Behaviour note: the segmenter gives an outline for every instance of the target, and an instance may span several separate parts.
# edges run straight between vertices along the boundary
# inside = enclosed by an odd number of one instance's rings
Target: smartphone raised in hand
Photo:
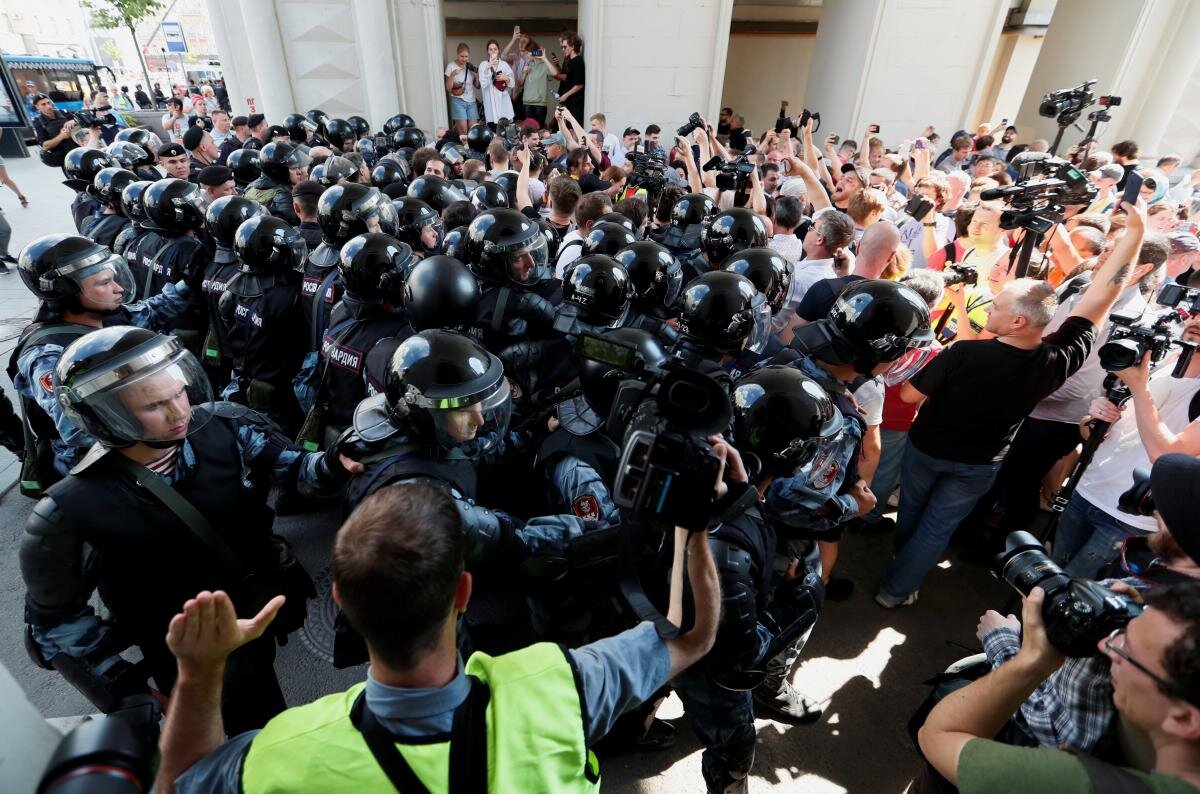
[[[1126,183],[1122,193],[1118,198],[1114,206],[1114,211],[1121,208],[1126,203],[1136,205],[1144,179],[1142,175],[1136,171],[1130,171],[1126,176]]]
[[[922,222],[934,207],[934,205],[928,198],[918,195],[911,198],[907,203],[905,207],[905,213],[909,215],[918,222]]]
[[[870,124],[869,127],[869,133],[877,135],[880,131],[880,125],[876,124]]]

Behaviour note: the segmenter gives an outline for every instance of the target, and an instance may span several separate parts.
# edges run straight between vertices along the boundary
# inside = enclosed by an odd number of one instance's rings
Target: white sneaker
[[[915,591],[905,596],[901,597],[891,596],[881,591],[875,595],[875,602],[880,606],[887,609],[891,609],[904,606],[911,606],[917,602],[919,595],[919,591]]]

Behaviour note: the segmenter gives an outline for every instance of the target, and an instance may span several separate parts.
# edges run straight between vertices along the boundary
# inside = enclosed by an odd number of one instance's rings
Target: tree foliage
[[[90,25],[98,29],[133,28],[141,21],[158,13],[164,8],[164,4],[158,0],[82,0],[81,4],[90,14]]]

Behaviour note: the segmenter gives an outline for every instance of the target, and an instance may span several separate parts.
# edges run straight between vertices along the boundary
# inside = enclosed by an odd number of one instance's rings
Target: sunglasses
[[[1164,694],[1184,701],[1200,709],[1200,695],[1191,694],[1180,687],[1152,671],[1145,665],[1132,657],[1124,648],[1125,627],[1114,630],[1104,641],[1104,645],[1107,651],[1119,657],[1152,679]],[[1120,645],[1115,644],[1120,637]]]

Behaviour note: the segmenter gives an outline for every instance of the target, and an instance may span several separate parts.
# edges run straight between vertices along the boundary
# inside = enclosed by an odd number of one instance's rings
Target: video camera
[[[962,284],[969,286],[977,285],[979,276],[978,271],[975,267],[968,265],[955,263],[953,264],[947,264],[943,272],[943,284],[947,287]]]
[[[1028,531],[1016,531],[1007,536],[1004,550],[996,559],[997,574],[1024,597],[1035,587],[1040,586],[1045,592],[1042,615],[1049,641],[1058,650],[1070,657],[1087,657],[1097,653],[1097,643],[1115,630],[1122,628],[1142,612],[1140,606],[1091,580],[1069,577],[1048,557],[1042,544]]]
[[[84,110],[73,112],[69,115],[80,127],[93,128],[99,128],[108,125],[116,124],[116,118],[111,112],[112,108],[108,106],[89,110]]]
[[[656,211],[658,200],[667,183],[667,178],[665,174],[665,167],[662,162],[644,151],[640,151],[636,148],[626,153],[626,159],[634,164],[626,179],[627,185],[625,197],[629,197],[636,194],[640,190],[644,190],[647,194],[647,207],[652,214]]]
[[[686,123],[677,129],[676,134],[681,137],[685,137],[695,130],[702,128],[703,122],[698,112],[693,112],[689,117]]]
[[[731,161],[726,161],[719,155],[713,157],[703,165],[702,170],[707,171],[717,170],[716,185],[721,191],[741,191],[756,167],[748,158],[757,152],[756,147],[752,144],[747,144],[746,148],[738,157]]]
[[[1052,91],[1044,95],[1042,102],[1039,107],[1039,114],[1044,117],[1058,119],[1058,123],[1062,125],[1069,124],[1075,121],[1085,108],[1096,102],[1096,96],[1092,90],[1097,81],[1093,79],[1084,82],[1076,87]]]
[[[819,112],[813,112],[806,108],[802,109],[802,114],[798,117],[791,117],[787,116],[788,101],[782,101],[779,113],[774,129],[777,134],[786,129],[790,130],[793,136],[798,136],[800,131],[810,119],[814,122],[812,130],[814,133],[820,129],[821,117]]]
[[[663,367],[649,365],[634,347],[592,334],[582,334],[575,349],[580,357],[616,368],[628,376],[618,384],[612,409],[607,419],[607,435],[622,440],[622,450],[612,494],[615,504],[630,510],[650,527],[664,532],[677,525],[696,532],[704,529],[711,520],[715,501],[714,485],[721,463],[706,438],[725,431],[733,418],[729,395],[717,381],[672,359]]]
[[[1195,344],[1174,338],[1173,326],[1183,322],[1200,308],[1200,290],[1168,282],[1160,291],[1158,301],[1161,305],[1171,307],[1149,320],[1140,322],[1135,318],[1116,314],[1110,315],[1111,330],[1108,340],[1098,349],[1099,361],[1105,370],[1113,372],[1138,365],[1146,354],[1150,354],[1152,365],[1159,363],[1166,357],[1172,346],[1179,345],[1182,351],[1173,371],[1173,377],[1182,377],[1195,351]],[[1189,308],[1181,308],[1179,304],[1187,301]]]
[[[1064,206],[1070,204],[1088,204],[1096,197],[1097,189],[1079,168],[1065,160],[1040,153],[1023,154],[1014,159],[1013,165],[1017,167],[1020,181],[1015,184],[983,191],[980,195],[982,201],[1003,200],[1007,206],[1001,216],[1000,225],[1003,229],[1023,228],[1042,234],[1048,232],[1061,218]]]

